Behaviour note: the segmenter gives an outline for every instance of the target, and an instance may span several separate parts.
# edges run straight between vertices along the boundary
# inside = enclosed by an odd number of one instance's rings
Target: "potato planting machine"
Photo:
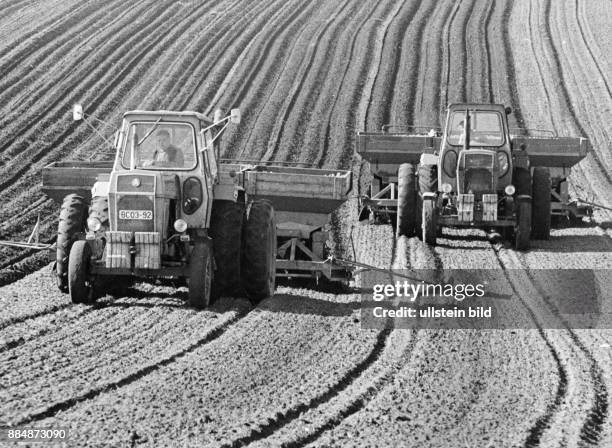
[[[348,199],[352,180],[350,171],[261,165],[251,163],[219,161],[220,136],[229,124],[240,122],[240,112],[234,109],[231,115],[224,118],[218,113],[211,119],[197,112],[131,111],[126,113],[112,145],[116,153],[114,161],[70,161],[56,162],[44,167],[42,172],[43,192],[62,206],[59,214],[57,240],[53,246],[40,243],[33,235],[28,242],[7,244],[36,249],[55,249],[53,256],[59,289],[70,294],[74,302],[90,302],[106,280],[116,284],[136,278],[183,278],[188,282],[190,303],[201,309],[221,294],[245,293],[254,302],[273,294],[276,276],[325,278],[331,281],[348,281],[352,268],[329,262],[326,245],[329,236],[326,227],[330,214]],[[81,106],[75,106],[74,119],[84,120]]]
[[[393,127],[385,126],[382,132],[359,132],[356,139],[357,151],[370,165],[372,180],[369,193],[361,198],[360,219],[369,219],[373,222],[391,219],[395,221],[398,235],[416,234],[429,244],[434,244],[443,226],[497,228],[504,235],[513,239],[517,249],[527,249],[530,239],[548,239],[552,216],[582,217],[592,213],[591,207],[570,199],[567,181],[571,168],[586,156],[591,147],[588,139],[580,137],[532,136],[514,135],[509,128],[507,117],[512,110],[501,105],[487,104],[453,104],[448,107],[445,127],[442,132],[432,128],[429,132],[389,132]]]

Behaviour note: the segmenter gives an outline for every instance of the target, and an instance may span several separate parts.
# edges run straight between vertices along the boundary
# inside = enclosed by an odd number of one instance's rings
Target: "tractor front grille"
[[[466,170],[465,179],[465,192],[474,194],[480,196],[484,193],[491,193],[493,188],[493,180],[491,171],[483,168],[477,168],[475,169],[470,169]]]
[[[115,229],[119,231],[140,232],[153,232],[155,229],[155,221],[154,196],[136,195],[124,194],[126,195],[117,195],[116,210],[117,228]]]

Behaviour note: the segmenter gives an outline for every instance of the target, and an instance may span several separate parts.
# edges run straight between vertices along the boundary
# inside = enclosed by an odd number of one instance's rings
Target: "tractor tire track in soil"
[[[562,434],[561,439],[564,443],[597,445],[604,429],[603,425],[609,419],[609,396],[604,378],[605,374],[589,348],[582,342],[575,330],[569,327],[557,308],[549,299],[552,294],[548,291],[527,271],[521,271],[513,277],[512,269],[523,269],[526,264],[521,255],[505,249],[499,243],[492,246],[500,264],[507,273],[506,276],[518,298],[529,297],[529,300],[520,299],[536,323],[541,321],[542,317],[538,317],[531,303],[535,293],[538,301],[542,300],[559,320],[565,328],[561,333],[550,330],[544,330],[538,323],[538,331],[553,354],[559,373],[558,390],[554,400],[548,407],[545,413],[536,421],[524,446],[530,447],[539,446],[546,432],[553,432],[549,436],[557,437],[567,430],[567,425],[575,420],[576,409],[570,406],[583,397],[569,378],[568,370],[575,369],[582,374],[582,365],[571,366],[572,362],[560,360],[565,356],[559,348],[561,339],[567,338],[570,343],[580,351],[588,366],[585,370],[589,376],[588,380],[592,395],[590,408],[586,409],[586,415],[577,435],[573,439],[571,434]],[[567,420],[555,424],[555,419],[563,417]],[[530,288],[531,294],[525,295],[524,288]],[[570,413],[570,417],[563,415]],[[551,286],[547,281],[547,287]]]

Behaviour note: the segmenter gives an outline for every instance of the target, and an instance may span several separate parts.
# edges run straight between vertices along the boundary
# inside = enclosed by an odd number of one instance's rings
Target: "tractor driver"
[[[162,129],[157,132],[156,136],[159,149],[156,149],[153,155],[153,160],[144,166],[154,166],[173,167],[182,168],[184,165],[184,159],[182,150],[173,145],[172,145],[169,131]]]
[[[463,120],[458,123],[458,124],[456,128],[455,134],[458,135],[458,145],[463,145],[465,142],[465,125]]]

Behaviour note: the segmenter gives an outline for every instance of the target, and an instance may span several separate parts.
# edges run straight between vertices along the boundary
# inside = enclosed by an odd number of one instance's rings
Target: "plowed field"
[[[93,307],[75,305],[57,290],[45,253],[0,248],[0,421],[12,425],[67,427],[71,430],[70,446],[438,446],[461,447],[612,446],[612,330],[545,329],[537,312],[556,281],[524,274],[525,269],[612,268],[612,214],[598,209],[591,224],[553,230],[550,241],[535,241],[531,252],[519,252],[477,230],[446,230],[436,247],[430,248],[415,238],[395,238],[391,225],[365,226],[357,224],[357,204],[353,198],[334,215],[332,232],[337,256],[352,258],[353,243],[358,261],[384,268],[491,268],[504,271],[508,286],[524,299],[522,312],[532,315],[534,330],[362,330],[358,293],[337,294],[289,283],[278,287],[276,295],[254,307],[244,298],[224,298],[207,311],[197,312],[186,305],[186,288],[138,283],[127,295],[106,295]],[[587,135],[595,150],[572,171],[571,190],[575,195],[612,207],[612,32],[612,6],[608,0],[444,0],[328,1],[266,0],[240,1],[0,0],[0,239],[25,239],[39,215],[44,239],[51,239],[56,226],[58,206],[41,193],[40,169],[53,161],[89,158],[103,143],[87,126],[71,122],[71,104],[79,102],[100,118],[117,124],[128,109],[212,110],[241,107],[244,122],[224,138],[223,151],[227,157],[301,162],[321,167],[354,169],[356,196],[366,181],[366,165],[352,162],[355,131],[376,129],[387,122],[437,126],[450,102],[499,102],[513,107],[511,127],[554,130],[559,135]]]

